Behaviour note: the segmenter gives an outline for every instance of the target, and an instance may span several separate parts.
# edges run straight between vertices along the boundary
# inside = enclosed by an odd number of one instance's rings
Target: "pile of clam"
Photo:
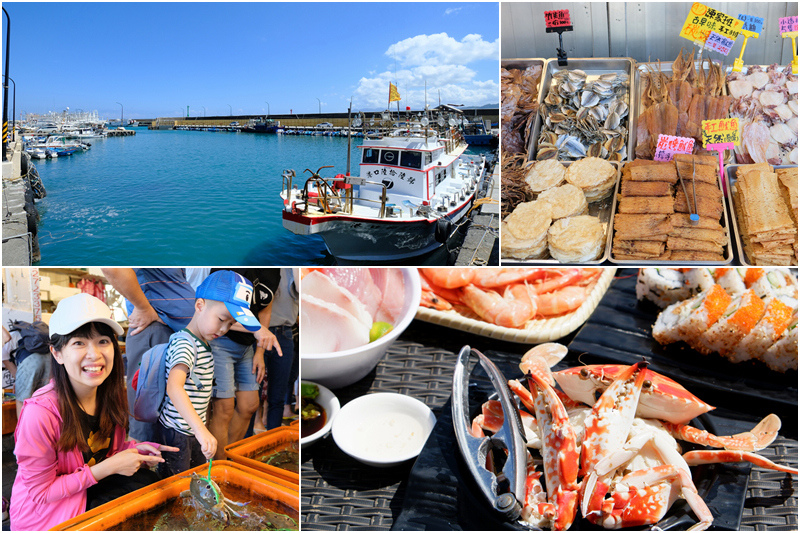
[[[550,159],[574,160],[586,157],[600,157],[604,159],[620,161],[627,157],[628,78],[626,74],[611,73],[603,74],[593,81],[587,82],[587,73],[577,70],[560,70],[553,75],[553,83],[539,110],[542,120],[541,132],[538,141],[537,160]]]

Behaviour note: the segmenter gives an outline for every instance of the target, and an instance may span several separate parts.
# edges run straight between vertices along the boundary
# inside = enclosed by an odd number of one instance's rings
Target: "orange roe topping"
[[[715,280],[717,280],[723,276],[730,270],[732,269],[729,268],[718,268],[713,271],[713,276]]]
[[[731,302],[731,298],[720,285],[713,285],[705,299],[704,304],[707,314],[707,323],[709,327],[719,319],[725,311]]]
[[[767,307],[766,313],[764,318],[773,325],[773,340],[777,340],[792,321],[793,315],[793,309],[776,298],[773,298]]]
[[[744,280],[745,286],[748,288],[760,278],[764,273],[764,269],[760,268],[748,268],[745,275]]]
[[[757,296],[753,290],[749,290],[742,298],[742,303],[739,309],[729,318],[728,322],[736,327],[744,334],[748,333],[758,322],[764,313],[765,305],[761,299]]]

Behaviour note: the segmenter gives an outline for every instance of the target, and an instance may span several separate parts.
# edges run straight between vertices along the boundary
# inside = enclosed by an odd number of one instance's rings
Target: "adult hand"
[[[261,326],[261,329],[254,333],[258,346],[263,348],[266,351],[276,350],[281,357],[283,355],[281,348],[276,336],[266,327]]]
[[[265,374],[266,370],[264,359],[264,350],[260,345],[256,348],[253,360],[251,373],[256,375],[256,383],[261,384]]]
[[[145,455],[160,456],[162,451],[173,452],[177,452],[181,450],[179,448],[165,445],[159,444],[155,447],[149,444],[145,443],[136,444],[136,448],[140,451],[139,452]]]
[[[107,466],[111,467],[112,473],[115,473],[126,476],[132,476],[144,463],[148,466],[165,461],[160,455],[156,456],[146,455],[140,454],[138,448],[132,448],[120,452],[102,461],[108,463]]]
[[[128,318],[129,329],[128,334],[131,335],[135,335],[142,331],[152,323],[157,321],[163,323],[155,310],[152,306],[142,308],[138,307],[134,307]]]
[[[197,440],[201,445],[201,450],[206,458],[209,459],[215,455],[217,447],[217,440],[204,426],[196,435]]]

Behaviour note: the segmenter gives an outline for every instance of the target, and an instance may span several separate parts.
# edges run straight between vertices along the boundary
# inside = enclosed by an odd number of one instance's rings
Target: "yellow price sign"
[[[738,19],[730,16],[718,10],[708,7],[696,1],[692,6],[679,35],[679,36],[690,40],[700,44],[704,43],[712,31],[730,39],[736,39],[744,25],[744,21]]]
[[[740,145],[740,134],[738,118],[724,118],[726,119],[708,120],[702,121],[702,137],[703,145],[730,143],[736,146]]]

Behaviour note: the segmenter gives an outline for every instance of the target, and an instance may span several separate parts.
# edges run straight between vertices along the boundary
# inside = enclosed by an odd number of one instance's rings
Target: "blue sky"
[[[425,2],[285,3],[64,3],[2,2],[11,18],[10,75],[17,85],[16,114],[82,109],[97,110],[102,117],[119,117],[122,102],[126,119],[178,115],[190,107],[190,115],[267,114],[334,112],[345,112],[352,96],[354,109],[373,110],[387,107],[389,80],[398,83],[402,107],[422,108],[426,82],[429,104],[437,105],[440,93],[443,103],[481,105],[499,102],[499,11],[498,2],[432,3]],[[7,26],[3,17],[3,46]]]

